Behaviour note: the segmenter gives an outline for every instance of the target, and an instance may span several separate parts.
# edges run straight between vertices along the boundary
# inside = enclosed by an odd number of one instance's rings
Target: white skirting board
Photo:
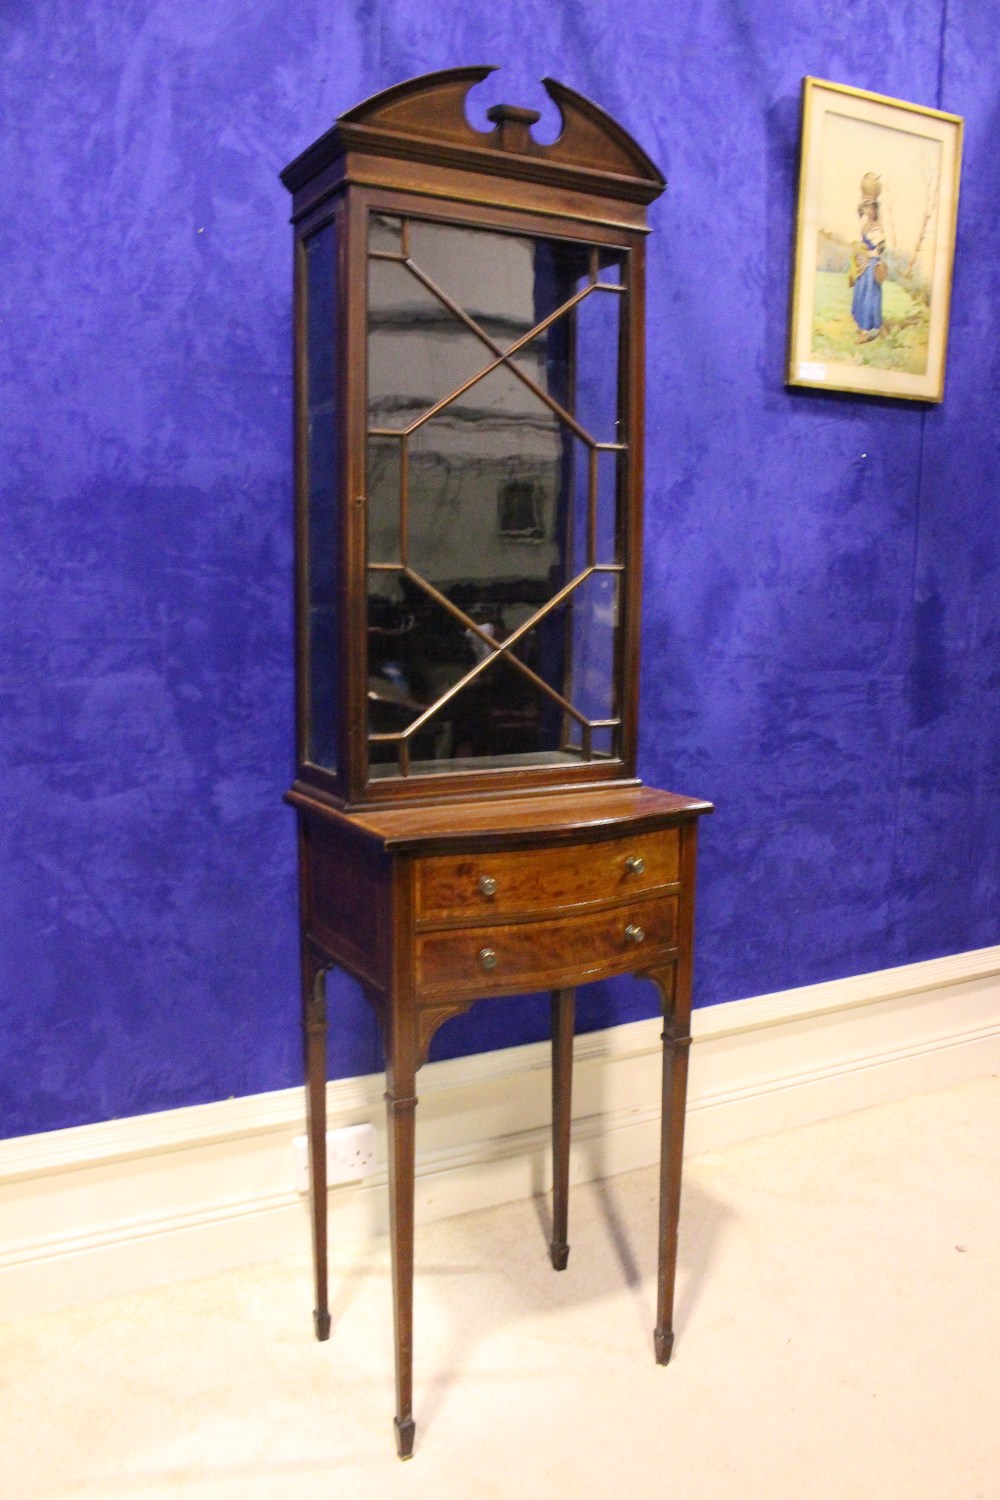
[[[295,1188],[294,1137],[304,1131],[303,1091],[291,1090],[0,1141],[0,1319],[282,1256],[309,1254],[307,1202]],[[884,971],[714,1006],[694,1013],[686,1147],[689,1155],[1000,1070],[1000,950],[999,946]],[[549,1187],[550,1048],[544,1042],[428,1065],[418,1074],[417,1223],[536,1194]],[[577,1182],[654,1163],[659,1149],[660,1025],[654,1018],[578,1037],[575,1052],[571,1175]],[[377,1074],[328,1084],[329,1127],[371,1120],[378,1127],[377,1169],[372,1177],[329,1190],[331,1240],[382,1235],[387,1219],[383,1078]]]

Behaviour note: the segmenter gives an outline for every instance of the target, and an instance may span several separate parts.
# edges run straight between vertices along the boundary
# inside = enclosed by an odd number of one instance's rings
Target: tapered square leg
[[[673,1313],[676,1273],[685,1109],[690,1036],[672,1036],[669,1018],[663,1037],[663,1062],[660,1185],[658,1290],[656,1326],[654,1332],[655,1357],[659,1364],[668,1364],[674,1344]]]
[[[315,1282],[314,1328],[317,1339],[325,1340],[329,1337],[331,1325],[328,1301],[326,1149],[326,1047],[327,1025],[325,990],[326,964],[307,942],[302,957],[303,1022],[307,1107],[307,1128],[314,1274]]]
[[[572,1106],[572,1075],[575,1014],[575,989],[553,991],[552,1000],[552,1132],[553,1154],[553,1224],[550,1257],[555,1270],[564,1270],[568,1262],[568,1208],[569,1164]]]
[[[415,1123],[416,1104],[413,1068],[390,1068],[389,1087],[386,1094],[388,1127],[390,1230],[395,1343],[396,1406],[395,1428],[398,1455],[402,1460],[412,1457],[415,1429],[412,1411],[414,1227]]]

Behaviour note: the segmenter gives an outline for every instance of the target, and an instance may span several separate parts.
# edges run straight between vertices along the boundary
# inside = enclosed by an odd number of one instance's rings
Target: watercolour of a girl
[[[850,277],[853,292],[851,308],[852,316],[859,329],[857,341],[862,344],[878,337],[882,328],[882,283],[887,275],[883,258],[886,243],[878,200],[881,192],[881,178],[869,171],[861,180],[862,198],[858,205],[861,239],[854,245]]]

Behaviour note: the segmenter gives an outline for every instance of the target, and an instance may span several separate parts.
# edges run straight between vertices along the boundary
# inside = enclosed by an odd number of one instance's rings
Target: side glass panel
[[[339,618],[340,568],[336,491],[338,471],[335,364],[337,307],[336,252],[335,228],[331,222],[307,238],[303,243],[306,335],[306,353],[303,396],[306,431],[307,633],[306,652],[307,689],[306,760],[327,769],[336,769],[336,667],[339,651]]]
[[[368,441],[367,464],[367,519],[368,559],[370,564],[400,564],[401,550],[401,489],[404,446],[399,437],[371,436]]]
[[[367,510],[369,766],[372,777],[590,760],[620,753],[619,694],[615,680],[622,571],[620,508],[628,474],[622,344],[627,290],[625,253],[581,243],[372,214],[369,233],[368,430]]]

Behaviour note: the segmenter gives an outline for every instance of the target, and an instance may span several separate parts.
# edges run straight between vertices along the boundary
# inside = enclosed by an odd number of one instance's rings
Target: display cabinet
[[[553,991],[554,1266],[565,1268],[574,986],[584,981],[634,972],[659,986],[666,1023],[657,1359],[669,1358],[689,1012],[696,824],[708,803],[644,787],[635,779],[641,550],[646,206],[664,189],[660,173],[630,135],[593,104],[550,79],[544,84],[563,117],[559,139],[543,146],[530,133],[538,114],[505,104],[489,110],[492,132],[477,131],[466,118],[467,91],[492,70],[468,67],[430,75],[388,90],[346,114],[282,174],[292,194],[295,243],[298,775],[288,796],[299,817],[303,987],[318,1337],[328,1336],[325,1167],[325,971],[336,964],[359,979],[381,1022],[386,1054],[399,1454],[412,1453],[412,1307],[415,1078],[437,1026],[478,1000],[542,989]]]

